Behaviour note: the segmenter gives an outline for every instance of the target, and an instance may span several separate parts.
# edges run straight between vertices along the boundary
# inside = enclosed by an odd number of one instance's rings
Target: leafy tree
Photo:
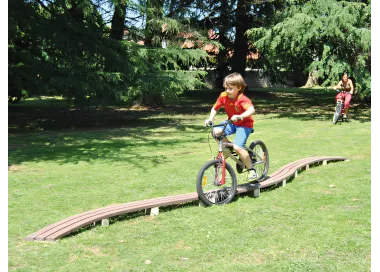
[[[242,0],[229,1],[225,0],[207,0],[202,2],[198,7],[200,10],[202,19],[198,21],[198,25],[214,30],[217,40],[220,44],[219,51],[216,56],[216,62],[215,66],[218,73],[216,86],[221,87],[223,78],[228,71],[235,71],[245,75],[245,70],[248,65],[252,66],[252,62],[248,64],[247,57],[251,52],[257,53],[257,49],[253,46],[251,42],[247,40],[246,31],[253,27],[261,27],[270,25],[276,12],[282,8],[284,4],[284,0],[271,0],[267,1],[257,0],[252,1]],[[259,61],[262,63],[265,58],[263,58]]]
[[[218,42],[217,46],[218,50],[215,54],[215,61],[210,61],[215,63],[216,73],[217,71],[215,86],[219,88],[223,86],[223,80],[229,68],[229,54],[233,46],[233,37],[232,30],[235,21],[234,14],[234,10],[236,5],[236,1],[220,0],[209,0],[200,2],[198,6],[201,13],[201,19],[196,22],[199,26],[205,28],[205,29],[214,31],[213,39]]]
[[[356,84],[356,89],[363,96],[370,94],[371,69],[370,64],[371,38],[371,6],[370,1],[350,1],[324,0],[296,1],[288,0],[286,10],[277,16],[277,22],[270,27],[253,28],[247,32],[250,40],[266,55],[273,66],[278,71],[283,70],[287,71],[297,70],[311,73],[320,80],[323,86],[336,84],[344,70],[348,71],[355,80]]]
[[[51,2],[47,5],[39,1],[10,0],[9,5],[9,47],[8,72],[10,81],[21,88],[26,89],[30,95],[51,94],[62,95],[68,98],[74,98],[78,104],[82,104],[86,97],[101,90],[105,93],[110,91],[107,82],[118,81],[121,75],[117,72],[104,74],[103,68],[105,56],[113,57],[116,62],[118,55],[114,54],[116,50],[120,50],[119,45],[104,36],[105,27],[99,14],[90,1],[59,1]]]
[[[9,50],[8,71],[10,87],[16,86],[27,90],[30,95],[38,95],[42,94],[59,95],[69,98],[74,98],[76,103],[81,106],[85,105],[88,99],[96,99],[104,104],[109,100],[117,100],[132,101],[138,97],[148,97],[152,92],[157,99],[154,103],[162,104],[173,101],[177,95],[185,90],[198,88],[202,83],[203,71],[185,71],[178,63],[189,65],[198,63],[205,59],[206,53],[201,50],[185,51],[174,45],[165,49],[138,45],[135,40],[128,37],[143,37],[142,32],[125,24],[131,20],[125,17],[130,8],[136,11],[136,6],[123,0],[108,1],[108,6],[114,9],[110,28],[102,15],[106,14],[104,2],[85,0],[59,0],[53,1],[31,0],[9,0],[9,13],[8,46]],[[168,24],[171,29],[166,31],[172,35],[181,29],[172,27],[175,23],[171,20]],[[130,36],[125,37],[124,30],[129,31]]]

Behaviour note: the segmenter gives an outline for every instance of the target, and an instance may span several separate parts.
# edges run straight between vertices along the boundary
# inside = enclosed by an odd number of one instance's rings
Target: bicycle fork
[[[219,141],[218,156],[215,158],[220,160],[222,164],[222,176],[220,180],[218,181],[217,182],[218,177],[218,167],[215,168],[215,183],[216,181],[218,186],[219,185],[223,185],[227,182],[225,181],[226,171],[226,160],[223,153],[223,144],[222,140]]]

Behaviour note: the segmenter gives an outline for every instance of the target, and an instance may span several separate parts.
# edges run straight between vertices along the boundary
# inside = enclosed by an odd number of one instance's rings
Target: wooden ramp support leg
[[[286,185],[286,180],[285,178],[282,182],[282,186],[285,187]]]
[[[151,216],[155,216],[159,214],[159,207],[153,207],[155,208],[150,208],[145,210],[145,214],[147,215],[149,214]]]
[[[150,216],[157,216],[159,213],[159,207],[153,207],[155,208],[151,208],[150,211]]]
[[[253,196],[254,198],[258,198],[260,195],[260,189],[258,185],[253,191]]]
[[[101,226],[109,226],[109,218],[104,218],[106,219],[102,219],[101,224]]]
[[[198,202],[199,207],[207,207],[207,206],[203,201],[199,199]]]
[[[327,165],[327,160],[323,160],[323,165]]]

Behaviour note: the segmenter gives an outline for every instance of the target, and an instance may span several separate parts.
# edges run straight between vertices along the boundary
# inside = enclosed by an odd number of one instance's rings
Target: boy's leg
[[[245,149],[235,145],[234,143],[234,148],[237,153],[238,153],[240,158],[246,167],[248,169],[252,169],[252,162],[250,158],[249,154]]]
[[[234,142],[234,148],[239,155],[240,158],[246,167],[249,171],[248,177],[248,181],[255,181],[257,178],[256,172],[253,168],[252,166],[252,162],[248,152],[244,149],[247,140],[249,135],[253,132],[253,129],[242,127],[237,127],[236,131],[236,136]]]
[[[232,124],[228,124],[226,127],[225,132],[224,130],[222,141],[225,143],[230,143],[230,142],[227,138],[228,135],[231,135],[236,133],[236,127]],[[213,135],[214,133],[213,137],[218,136],[220,136],[222,132],[222,127],[216,127],[215,129],[214,127]],[[235,151],[232,148],[231,152]],[[221,124],[223,124],[222,122]]]
[[[251,169],[252,167],[252,163],[249,154],[244,148],[245,145],[249,136],[253,131],[253,129],[244,127],[236,127],[236,136],[234,142],[234,148],[238,154],[239,154],[240,158],[247,168],[247,169]]]
[[[223,134],[224,137],[223,140],[225,143],[226,136],[236,133],[236,129],[234,125],[230,124],[228,124]],[[223,128],[221,127],[214,127],[213,132],[212,130],[212,135],[214,138],[217,137],[221,136],[221,135]],[[224,122],[223,122],[219,124],[224,124]],[[227,139],[226,141],[228,141]]]

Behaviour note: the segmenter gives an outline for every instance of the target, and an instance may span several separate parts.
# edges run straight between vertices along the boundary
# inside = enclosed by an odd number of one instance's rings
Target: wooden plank
[[[53,224],[47,226],[25,238],[27,240],[50,241],[54,241],[82,227],[98,221],[102,220],[102,225],[109,225],[109,218],[115,216],[127,213],[143,210],[150,211],[150,215],[157,215],[159,211],[159,207],[189,202],[190,201],[199,201],[199,206],[203,204],[199,200],[196,192],[190,193],[138,201],[127,203],[109,206],[85,212],[72,216]],[[325,166],[328,161],[348,161],[349,158],[328,156],[317,156],[303,159],[287,164],[276,171],[265,180],[259,184],[246,183],[238,186],[237,191],[238,194],[254,191],[255,198],[260,195],[260,188],[264,188],[281,182],[285,186],[287,178],[293,175],[297,177],[299,169],[309,169],[309,165],[322,162]]]
[[[73,216],[46,227],[37,232],[32,234],[27,237],[27,240],[43,240],[48,237],[57,237],[64,233],[65,235],[68,228],[71,232],[89,224],[103,219],[122,214],[155,207],[158,205],[163,206],[198,200],[198,196],[197,193],[189,193],[180,195],[137,201],[124,204],[115,205],[86,212]]]
[[[326,157],[312,157],[293,162],[286,165],[277,170],[277,171],[268,177],[270,178],[262,182],[261,183],[261,188],[264,188],[269,186],[274,185],[280,182],[294,174],[294,173],[298,168],[305,167],[305,165],[308,170],[308,166],[312,163],[321,162],[319,161],[328,160],[345,160],[345,158],[339,157],[328,157],[324,156]]]

